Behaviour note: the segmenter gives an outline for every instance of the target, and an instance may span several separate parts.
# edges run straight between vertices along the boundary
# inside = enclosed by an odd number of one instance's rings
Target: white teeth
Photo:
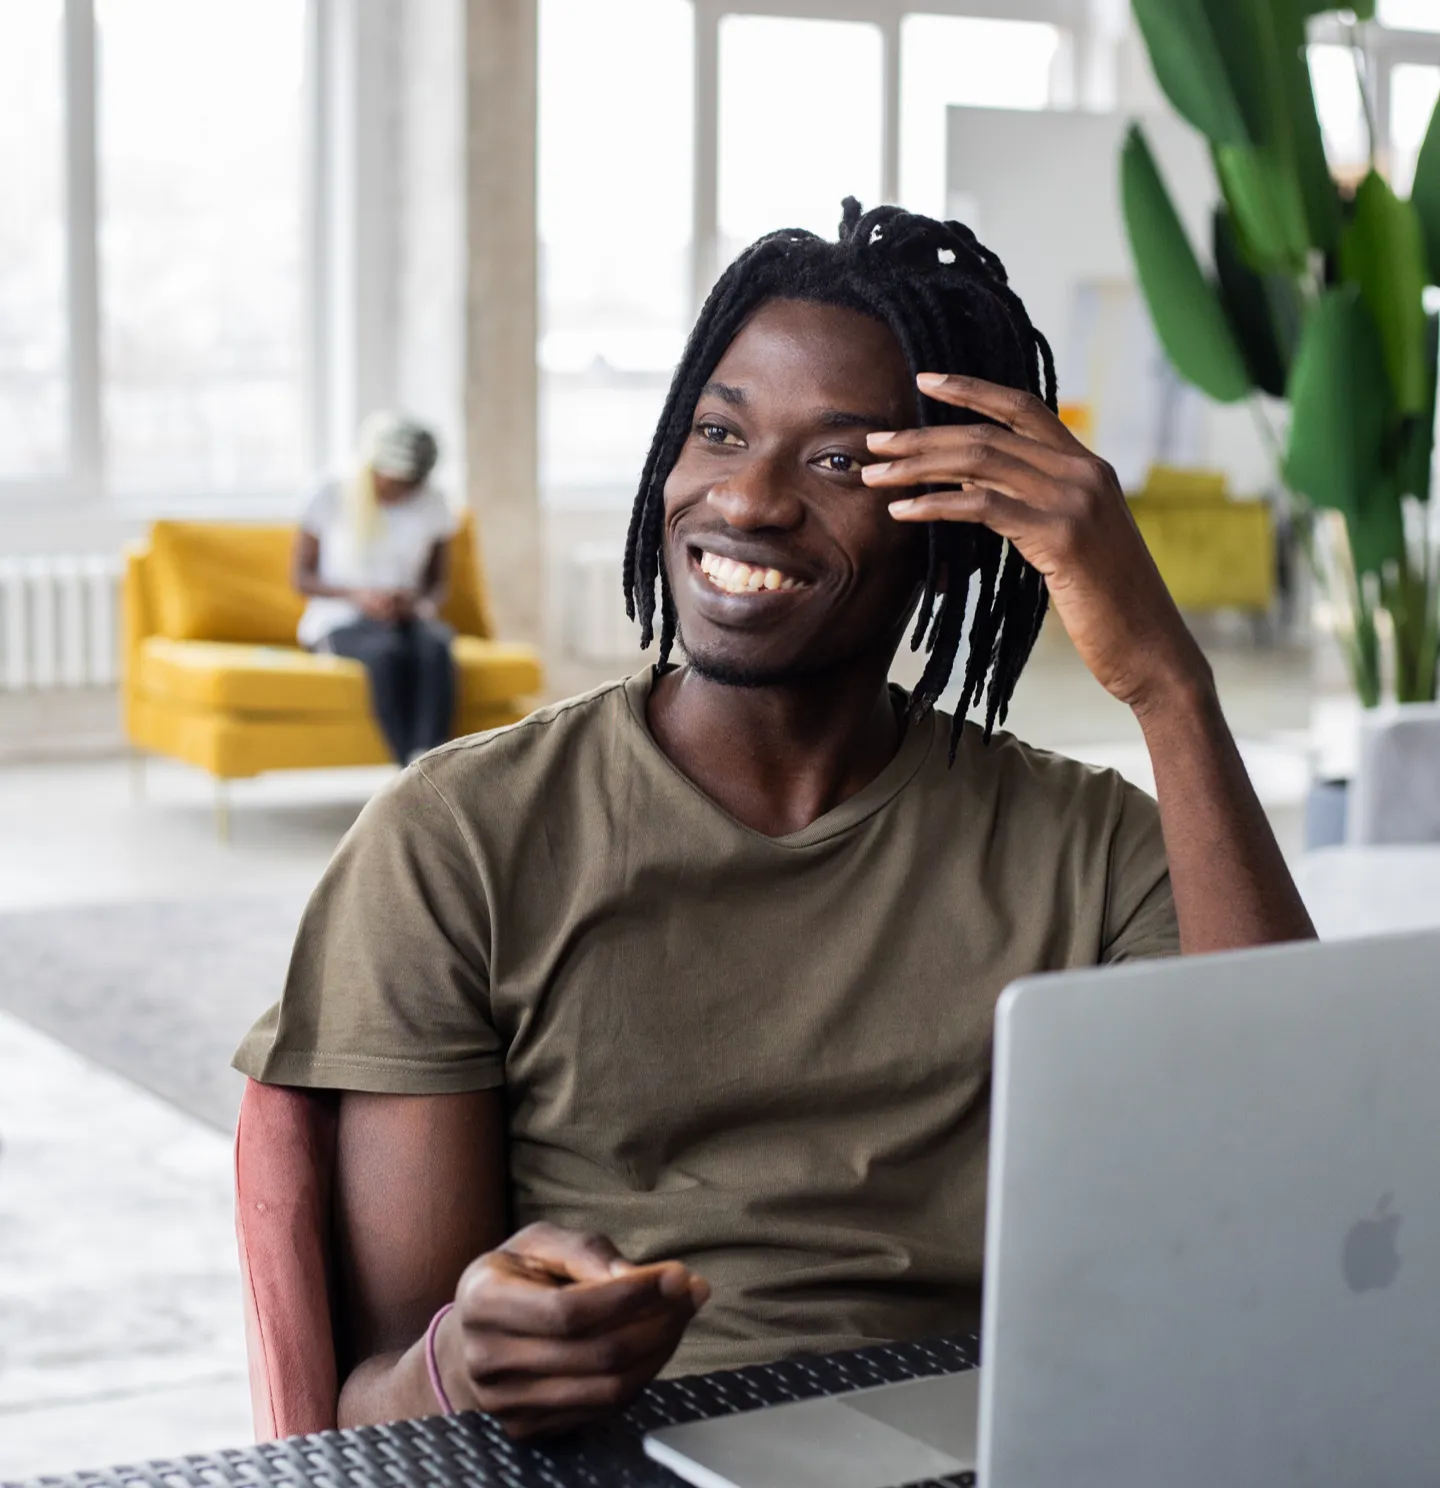
[[[715,586],[725,592],[734,594],[758,592],[762,590],[785,591],[800,587],[801,581],[785,574],[774,568],[758,568],[730,558],[701,550],[699,567]]]

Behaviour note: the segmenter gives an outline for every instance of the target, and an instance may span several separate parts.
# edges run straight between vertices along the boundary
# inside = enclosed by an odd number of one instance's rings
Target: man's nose
[[[803,502],[770,459],[756,458],[734,468],[712,487],[707,496],[707,504],[732,527],[742,530],[770,528],[790,530],[798,526],[803,518]]]

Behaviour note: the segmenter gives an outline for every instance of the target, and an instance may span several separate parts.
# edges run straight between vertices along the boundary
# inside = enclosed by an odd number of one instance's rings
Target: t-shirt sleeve
[[[337,499],[337,488],[334,482],[326,482],[315,490],[306,503],[300,515],[299,524],[301,531],[318,538],[323,538],[333,523]]]
[[[261,1082],[302,1087],[408,1094],[449,1094],[494,1087],[503,1083],[503,1048],[491,1017],[488,974],[489,917],[478,863],[446,800],[424,772],[413,767],[367,805],[326,870],[302,917],[282,997],[253,1027],[235,1055],[234,1067]]]
[[[1123,788],[1109,852],[1102,963],[1111,964],[1132,960],[1179,955],[1179,932],[1157,802],[1128,783]]]

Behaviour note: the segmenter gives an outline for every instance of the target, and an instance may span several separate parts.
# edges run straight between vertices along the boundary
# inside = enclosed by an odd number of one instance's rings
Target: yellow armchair
[[[303,602],[290,583],[293,526],[164,521],[153,524],[148,540],[128,551],[123,588],[124,634],[122,701],[125,734],[136,749],[186,761],[224,782],[271,770],[381,764],[391,758],[370,710],[367,675],[358,661],[304,651],[294,640]],[[442,613],[457,633],[453,648],[457,673],[456,734],[468,734],[515,721],[530,711],[543,684],[540,660],[532,648],[495,639],[471,518],[467,515],[451,546],[449,595]]]
[[[1153,466],[1141,491],[1129,497],[1130,510],[1175,602],[1184,610],[1240,609],[1259,615],[1269,611],[1276,596],[1276,536],[1270,503],[1260,500],[1235,500],[1230,496],[1222,473]]]

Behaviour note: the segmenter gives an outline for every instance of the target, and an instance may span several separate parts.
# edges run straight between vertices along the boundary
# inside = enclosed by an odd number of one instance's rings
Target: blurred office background
[[[1142,115],[1196,241],[1215,193],[1205,149],[1163,101],[1122,0],[8,0],[0,8],[0,1074],[0,1477],[233,1442],[248,1423],[228,1198],[229,1046],[277,990],[300,903],[386,767],[269,772],[227,788],[228,833],[216,832],[214,779],[178,759],[138,760],[121,723],[121,553],[162,517],[214,523],[290,521],[319,476],[342,469],[367,411],[399,406],[436,429],[442,489],[476,516],[500,637],[536,648],[548,697],[563,696],[642,663],[619,601],[619,549],[640,464],[688,325],[719,269],[756,235],[787,224],[833,233],[845,194],[965,218],[998,253],[1057,352],[1067,414],[1139,495],[1160,470],[1199,473],[1218,505],[1265,508],[1272,549],[1242,603],[1202,571],[1184,598],[1285,851],[1302,864],[1313,791],[1349,770],[1355,708],[1324,615],[1286,543],[1268,436],[1278,409],[1211,406],[1169,372],[1137,292],[1117,206],[1117,155],[1128,118]],[[1386,0],[1358,39],[1384,170],[1404,188],[1440,86],[1440,0]],[[1134,721],[1099,691],[1051,625],[1018,694],[1011,725],[1026,738],[1150,778]],[[1353,182],[1366,167],[1367,139],[1353,33],[1333,18],[1313,28],[1309,60],[1333,171]],[[1341,919],[1358,900],[1318,875],[1316,892]]]

